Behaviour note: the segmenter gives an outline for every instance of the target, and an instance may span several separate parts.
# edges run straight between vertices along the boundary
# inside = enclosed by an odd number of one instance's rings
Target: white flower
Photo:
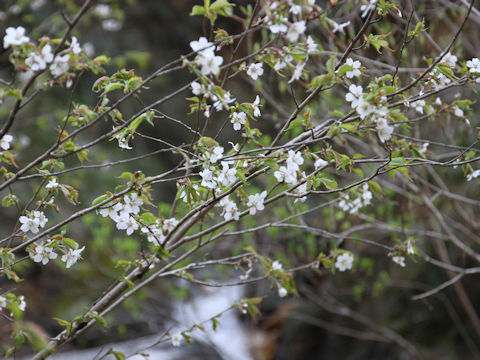
[[[49,181],[45,187],[47,189],[54,189],[58,187],[59,185],[56,178],[55,177],[53,178]]]
[[[467,63],[466,64],[469,69],[469,72],[472,73],[480,73],[480,59],[478,58],[472,58],[471,60],[467,61]]]
[[[109,17],[113,14],[111,6],[103,4],[100,4],[95,7],[93,11],[95,15],[96,15],[102,18],[106,18]]]
[[[458,60],[457,56],[453,55],[449,52],[443,57],[442,62],[446,63],[450,66],[452,67],[456,66],[457,60]]]
[[[458,117],[464,117],[464,113],[462,109],[460,107],[456,106],[454,108],[454,115]]]
[[[117,219],[118,217],[118,211],[116,205],[118,205],[118,203],[114,205],[112,204],[105,208],[102,208],[98,211],[102,217],[106,217],[108,216],[113,220]]]
[[[294,168],[292,169],[298,170],[300,165],[302,165],[304,162],[301,152],[295,152],[294,150],[290,150],[288,151],[287,166],[290,168]]]
[[[117,229],[122,230],[126,230],[127,235],[131,235],[134,231],[138,229],[138,225],[134,218],[130,216],[131,215],[127,212],[121,212],[117,219],[116,220],[116,225]]]
[[[21,45],[29,41],[29,37],[25,36],[25,30],[26,29],[21,26],[14,28],[9,26],[6,30],[6,34],[3,39],[3,47],[6,49],[12,45],[17,45],[15,46]]]
[[[213,150],[209,155],[209,160],[211,163],[215,163],[222,157],[224,152],[224,148],[220,146],[216,146]]]
[[[202,95],[205,91],[205,90],[204,86],[199,83],[195,81],[194,80],[191,84],[192,92],[195,95]]]
[[[294,15],[297,15],[301,13],[302,8],[301,6],[296,4],[292,4],[289,11],[291,13]]]
[[[326,166],[328,166],[328,162],[322,159],[317,159],[314,164],[315,170],[318,170]]]
[[[311,36],[309,35],[307,38],[306,45],[307,49],[307,53],[310,54],[318,51],[318,49],[317,45]]]
[[[216,48],[213,43],[209,42],[205,37],[200,37],[199,40],[193,41],[190,42],[190,47],[200,55],[204,56],[208,58],[214,56],[214,52]]]
[[[203,171],[199,172],[199,174],[202,178],[202,180],[201,185],[208,188],[213,189],[216,187],[216,182],[213,177],[213,172],[209,169],[204,169]]]
[[[418,150],[419,153],[423,155],[426,152],[429,145],[429,142],[425,142],[422,146],[422,148]]]
[[[274,70],[278,71],[286,67],[286,66],[290,66],[290,63],[293,59],[294,58],[290,55],[286,55],[284,58],[279,60],[274,66]]]
[[[359,86],[352,84],[349,87],[349,93],[347,93],[345,97],[346,101],[351,102],[352,104],[352,108],[356,108],[360,103],[360,99],[362,98],[363,94],[363,90],[362,86],[358,85]]]
[[[350,79],[354,77],[357,77],[361,75],[361,73],[359,69],[361,66],[361,65],[360,61],[356,60],[355,62],[352,58],[348,58],[345,64],[353,68],[354,69],[346,72],[346,77]]]
[[[179,222],[179,221],[174,218],[167,218],[169,219],[165,219],[163,223],[163,230],[167,232],[169,232],[173,231]]]
[[[362,12],[361,17],[363,18],[367,16],[369,12],[375,8],[375,3],[376,5],[377,0],[366,0],[367,2],[367,4],[361,6],[360,9]]]
[[[291,83],[296,80],[300,79],[301,76],[303,72],[304,66],[305,68],[306,61],[301,61],[296,64],[296,65],[293,73],[291,78],[288,83]]]
[[[142,206],[144,202],[137,194],[138,193],[133,193],[129,195],[131,196],[125,195],[124,200],[126,207],[131,213],[138,214],[140,210],[140,206]]]
[[[377,107],[376,107],[367,101],[362,98],[359,98],[358,101],[356,108],[355,108],[357,112],[362,120],[364,119],[368,116],[373,113],[377,110]]]
[[[176,333],[171,335],[171,341],[173,346],[176,347],[180,346],[181,343],[183,339],[183,337],[181,333]]]
[[[148,227],[142,227],[141,231],[144,233],[148,234],[147,239],[150,243],[151,242],[156,245],[159,246],[162,244],[165,239],[165,235],[164,235],[162,230],[159,226],[159,224],[153,224],[155,225],[151,225]]]
[[[280,166],[279,170],[274,172],[274,175],[279,182],[284,182],[290,184],[296,184],[297,182],[297,176],[296,169],[291,167]]]
[[[223,58],[220,56],[205,56],[201,55],[197,57],[197,62],[201,67],[201,71],[203,75],[207,75],[211,74],[216,75],[220,72],[220,66],[223,62]]]
[[[249,65],[247,69],[247,75],[249,75],[253,80],[257,80],[259,76],[261,76],[263,73],[264,72],[262,63],[253,63]]]
[[[60,56],[55,57],[53,64],[51,64],[49,69],[54,77],[57,77],[68,71],[70,67],[68,63],[70,57],[67,53],[66,55]]]
[[[382,143],[389,140],[394,129],[394,127],[389,125],[387,119],[383,118],[379,118],[376,123],[377,127],[377,133]]]
[[[51,50],[51,46],[47,43],[41,50],[40,54],[33,52],[26,58],[25,63],[33,72],[46,69],[47,65],[52,62],[54,56]]]
[[[235,101],[235,98],[232,98],[231,94],[228,90],[223,96],[218,99],[214,94],[212,97],[212,99],[217,99],[213,105],[217,111],[221,111],[224,106],[227,110],[228,108],[228,104],[229,104]]]
[[[0,309],[5,308],[6,308],[7,305],[6,298],[0,295]]]
[[[405,267],[405,258],[402,256],[394,256],[392,259],[393,261],[402,267]]]
[[[114,32],[119,31],[121,28],[123,24],[119,21],[114,19],[106,19],[108,20],[103,20],[101,24],[103,29],[107,31]]]
[[[439,106],[443,105],[442,104],[442,102],[440,98],[438,96],[435,101],[435,104]]]
[[[424,113],[424,109],[423,108],[426,104],[424,100],[418,100],[412,103],[412,104],[415,108],[415,110],[419,113],[423,114]]]
[[[259,108],[260,100],[259,96],[257,95],[255,99],[254,103],[252,103],[252,105],[254,113],[254,117],[258,117],[261,116],[261,113]]]
[[[76,37],[74,36],[73,36],[71,41],[70,48],[70,50],[71,48],[73,53],[78,55],[82,50],[80,45]]]
[[[269,27],[270,31],[275,34],[279,33],[283,33],[287,32],[288,28],[284,23],[285,22],[289,21],[288,20],[287,18],[280,18],[278,23],[274,24],[270,24]]]
[[[225,197],[220,200],[218,206],[222,206],[223,210],[221,214],[222,215],[223,215],[225,220],[228,221],[232,219],[237,220],[239,220],[239,215],[238,208],[235,202],[231,200],[227,197]]]
[[[279,297],[283,298],[284,297],[288,294],[288,291],[283,287],[279,287],[278,289],[278,293]]]
[[[283,269],[283,268],[282,264],[278,261],[277,260],[272,263],[272,270],[275,271],[282,271]]]
[[[340,32],[344,32],[344,28],[350,25],[350,21],[349,21],[339,24],[336,22],[332,20],[329,21],[329,22],[333,27],[332,31],[333,33]]]
[[[250,195],[248,199],[247,206],[249,207],[249,211],[250,215],[255,215],[257,211],[262,211],[264,208],[264,200],[267,195],[266,191],[261,192],[263,193],[253,194],[255,195]]]
[[[472,174],[467,174],[466,179],[468,180],[466,181],[471,181],[471,180],[480,176],[480,169],[478,170],[476,170],[471,173]]]
[[[351,270],[354,259],[353,255],[352,255],[348,253],[344,253],[339,256],[336,259],[335,267],[341,272],[345,271],[346,270]]]
[[[74,250],[73,249],[69,249],[67,253],[62,256],[61,259],[64,262],[66,262],[66,268],[70,268],[73,265],[81,258],[81,254],[85,248],[86,247],[82,247],[82,248]]]
[[[291,42],[295,42],[298,40],[299,36],[303,34],[305,32],[306,28],[306,24],[304,20],[293,23],[292,25],[291,25],[286,35],[286,38]]]
[[[407,254],[412,255],[416,254],[415,253],[413,246],[410,239],[409,241],[408,239],[407,244]]]
[[[233,112],[232,114],[231,121],[232,125],[233,123],[233,129],[237,131],[240,130],[241,130],[242,125],[244,125],[246,121],[247,116],[246,115],[244,112]]]
[[[25,311],[26,307],[25,297],[22,294],[19,298],[18,296],[19,303],[18,307],[20,311]]]
[[[236,168],[229,168],[229,164],[226,162],[222,162],[222,169],[217,178],[218,183],[219,183],[226,187],[230,186],[237,180],[236,173]]]
[[[56,259],[58,255],[54,252],[52,247],[51,247],[49,242],[48,241],[45,245],[43,242],[35,246],[33,253],[29,254],[34,262],[40,262],[44,265],[46,265],[49,261],[50,260]]]
[[[10,144],[13,140],[13,136],[8,134],[5,134],[0,140],[0,146],[3,150],[7,150],[10,148]]]

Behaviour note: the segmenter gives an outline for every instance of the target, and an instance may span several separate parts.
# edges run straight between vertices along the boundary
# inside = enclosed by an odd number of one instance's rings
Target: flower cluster
[[[133,215],[140,213],[140,208],[144,202],[135,192],[130,195],[125,195],[122,202],[118,202],[105,208],[100,209],[99,212],[103,217],[110,217],[116,224],[117,229],[126,231],[127,235],[131,235],[134,231],[138,229],[138,224]]]
[[[348,194],[337,204],[342,210],[351,214],[355,214],[359,209],[370,204],[373,196],[369,188],[368,184],[365,183],[361,189],[361,194],[352,201],[349,194]]]
[[[13,136],[8,134],[5,134],[0,140],[0,148],[4,149],[2,150],[6,150],[10,149],[10,145],[13,140]]]
[[[32,211],[26,215],[20,216],[19,220],[21,224],[22,224],[20,228],[24,233],[31,232],[35,234],[39,232],[39,228],[44,228],[48,221],[48,219],[42,211]]]
[[[216,46],[212,43],[208,41],[205,37],[200,37],[199,40],[190,42],[190,47],[198,54],[194,62],[201,67],[201,73],[206,76],[210,74],[217,75],[220,71],[220,66],[223,62],[223,57],[215,55]]]

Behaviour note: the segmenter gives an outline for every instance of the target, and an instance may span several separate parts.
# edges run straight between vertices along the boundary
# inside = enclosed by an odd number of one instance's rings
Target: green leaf
[[[96,205],[104,201],[108,198],[110,197],[106,194],[105,194],[103,195],[102,195],[96,198],[92,201],[92,206]]]
[[[116,360],[123,360],[125,359],[125,355],[122,353],[118,351],[116,351],[112,349],[110,349],[108,353],[109,354],[110,354],[114,355]]]
[[[192,9],[190,16],[203,15],[207,14],[206,13],[206,11],[204,7],[199,5],[195,5]]]

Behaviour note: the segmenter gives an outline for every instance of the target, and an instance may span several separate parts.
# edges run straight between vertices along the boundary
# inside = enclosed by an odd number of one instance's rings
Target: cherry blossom
[[[178,223],[178,219],[177,221],[175,218],[168,218],[163,221],[163,225],[162,229],[167,232],[170,232],[174,230]]]
[[[402,267],[405,267],[406,263],[405,265],[405,258],[402,256],[394,256],[392,259],[393,261]]]
[[[359,86],[352,84],[349,87],[349,93],[346,94],[345,98],[347,102],[351,102],[352,108],[355,108],[360,104],[361,100],[360,100],[363,96],[363,90],[362,86],[358,85]]]
[[[249,75],[253,80],[257,80],[259,76],[261,76],[263,73],[264,72],[262,63],[253,63],[249,65],[247,69],[247,75]]]
[[[322,159],[317,159],[314,164],[315,170],[318,170],[327,166],[328,166],[328,162]]]
[[[8,27],[6,30],[6,34],[3,39],[3,47],[6,49],[12,45],[17,46],[21,45],[29,41],[30,41],[29,37],[25,36],[25,30],[26,29],[21,26],[19,26],[15,28],[13,27]]]
[[[47,65],[53,61],[54,56],[51,49],[51,45],[47,44],[41,50],[40,54],[33,52],[29,55],[25,61],[26,65],[34,72],[46,69]]]
[[[354,258],[350,253],[343,253],[336,258],[335,267],[341,272],[352,269]]]
[[[282,298],[285,297],[288,293],[288,291],[283,287],[279,287],[278,290],[278,296]]]
[[[288,20],[287,18],[280,18],[277,23],[273,24],[270,24],[269,27],[270,31],[274,34],[287,32],[288,28],[285,24]]]
[[[361,65],[360,61],[356,60],[355,61],[351,58],[348,58],[345,63],[347,65],[353,68],[353,70],[350,70],[345,73],[346,77],[350,79],[354,77],[357,77],[361,75],[361,71],[359,70],[361,66]]]
[[[206,168],[202,170],[199,174],[202,178],[202,180],[201,185],[208,188],[213,189],[216,187],[216,182],[213,177],[213,173],[210,169]]]
[[[77,55],[81,53],[82,49],[80,45],[80,44],[75,36],[73,36],[71,41],[70,48],[74,54],[78,54]]]
[[[33,251],[30,255],[33,261],[36,262],[40,262],[44,265],[45,265],[51,260],[56,259],[58,255],[53,251],[53,248],[49,240],[47,243],[40,243],[35,246]]]
[[[387,119],[384,118],[380,118],[376,123],[377,129],[377,133],[382,143],[389,140],[394,129],[394,127],[389,125]]]
[[[471,181],[471,180],[480,176],[480,169],[478,170],[476,170],[471,173],[466,176],[467,181]]]
[[[70,58],[68,54],[61,56],[56,56],[53,63],[49,66],[50,71],[54,77],[57,77],[61,75],[69,70],[69,65],[68,63]]]
[[[238,208],[235,202],[227,197],[224,197],[219,201],[218,206],[222,207],[223,209],[222,213],[220,214],[225,217],[223,218],[227,221],[234,220],[239,220],[239,216],[240,214],[238,210]]]
[[[126,230],[127,235],[131,235],[134,231],[138,229],[138,225],[135,219],[127,212],[121,212],[116,220],[116,225],[117,229],[122,230]]]
[[[249,211],[250,215],[255,215],[258,209],[258,211],[260,211],[264,210],[264,200],[267,195],[267,191],[262,191],[264,192],[252,195],[251,194],[248,198],[247,206],[249,207]]]
[[[66,262],[66,268],[70,268],[73,265],[81,258],[81,254],[85,248],[86,247],[83,247],[79,249],[70,249],[61,257],[61,261]]]
[[[53,178],[49,181],[45,187],[47,189],[54,189],[58,187],[59,185],[56,178],[55,177]]]
[[[457,56],[451,54],[451,52],[449,52],[442,58],[442,62],[446,63],[450,66],[452,67],[456,66],[456,64],[458,60]]]
[[[252,103],[252,105],[254,113],[254,117],[258,117],[261,116],[261,112],[259,108],[260,100],[259,96],[257,95],[254,101],[254,103]]]
[[[10,144],[13,140],[13,136],[8,134],[5,134],[0,140],[0,146],[3,150],[7,150],[10,148]]]
[[[181,343],[183,339],[183,337],[181,333],[176,333],[171,335],[171,341],[173,346],[176,347],[180,346]]]
[[[296,42],[298,39],[300,35],[304,34],[304,33],[306,29],[306,23],[303,19],[302,21],[295,22],[290,26],[288,31],[286,35],[286,38],[291,42]]]
[[[480,59],[478,58],[473,58],[465,63],[469,69],[469,72],[472,73],[480,73]]]
[[[272,270],[275,271],[283,271],[283,267],[281,263],[277,260],[272,263]]]
[[[247,115],[243,112],[233,112],[232,114],[231,121],[232,125],[233,123],[233,129],[237,131],[240,130],[245,123],[247,118]]]

